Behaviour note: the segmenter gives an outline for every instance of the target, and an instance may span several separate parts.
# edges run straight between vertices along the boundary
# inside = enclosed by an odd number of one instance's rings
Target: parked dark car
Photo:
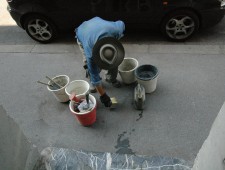
[[[26,30],[27,34],[33,39],[42,43],[47,43],[53,40],[61,30],[67,30],[73,28],[75,28],[84,21],[96,16],[98,16],[104,19],[113,21],[118,20],[122,20],[125,22],[126,28],[147,28],[160,29],[165,36],[171,40],[178,41],[183,41],[191,37],[198,29],[216,25],[224,17],[225,11],[225,4],[220,0],[8,0],[8,10],[13,18],[19,26]]]

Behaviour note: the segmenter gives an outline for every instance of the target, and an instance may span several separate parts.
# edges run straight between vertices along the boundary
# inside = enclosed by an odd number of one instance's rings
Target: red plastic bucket
[[[96,112],[97,106],[95,97],[90,94],[89,97],[89,98],[92,102],[93,104],[94,102],[94,106],[90,111],[84,112],[78,112],[74,111],[74,104],[75,102],[71,100],[69,106],[71,112],[76,118],[81,125],[85,126],[89,126],[95,123],[96,119]]]

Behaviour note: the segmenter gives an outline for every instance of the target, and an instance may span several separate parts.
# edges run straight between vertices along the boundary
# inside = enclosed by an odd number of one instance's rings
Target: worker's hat
[[[122,62],[124,58],[125,53],[123,45],[115,38],[111,37],[106,37],[97,41],[94,46],[93,49],[92,53],[94,61],[98,66],[100,69],[109,70],[113,68],[118,67]]]

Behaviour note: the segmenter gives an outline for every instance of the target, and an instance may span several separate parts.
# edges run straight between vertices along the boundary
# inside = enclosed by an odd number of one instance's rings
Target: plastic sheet
[[[50,147],[52,148],[47,148],[42,152],[40,161],[37,163],[36,168],[42,169],[53,170],[111,170],[129,170],[133,169],[138,170],[191,170],[190,165],[186,161],[179,159],[174,158],[162,157],[158,156],[152,157],[137,155],[132,155],[112,153],[99,153],[80,151],[66,149],[58,148],[54,148]]]

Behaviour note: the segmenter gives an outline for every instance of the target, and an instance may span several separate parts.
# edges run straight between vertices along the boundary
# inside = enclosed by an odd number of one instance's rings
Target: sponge
[[[115,109],[118,103],[116,98],[114,97],[112,97],[111,99],[110,97],[112,104],[110,108],[111,109]]]

